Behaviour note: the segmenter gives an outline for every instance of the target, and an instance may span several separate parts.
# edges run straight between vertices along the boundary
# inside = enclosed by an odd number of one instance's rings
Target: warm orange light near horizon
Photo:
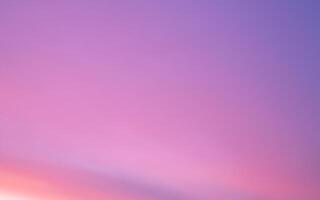
[[[0,166],[0,200],[86,200],[90,199],[99,200],[105,199],[112,200],[145,200],[154,199],[137,194],[134,194],[113,186],[107,187],[102,190],[95,189],[94,186],[86,183],[82,183],[74,176],[72,174],[62,170],[57,170],[42,169],[34,166],[26,168],[25,165],[20,163],[19,165],[6,165]],[[87,177],[83,174],[78,174],[78,176]],[[25,168],[23,169],[19,166],[24,166]]]
[[[69,188],[66,184],[52,180],[47,179],[38,175],[33,170],[33,173],[27,173],[20,170],[6,169],[0,169],[0,200],[57,200],[72,199],[76,196],[76,199],[82,199],[78,197],[86,192],[83,190],[76,191]],[[78,192],[78,195],[74,194]]]
[[[0,191],[0,200],[40,200],[39,198],[24,196],[20,194],[16,194]],[[43,200],[44,200],[46,199],[40,199]]]

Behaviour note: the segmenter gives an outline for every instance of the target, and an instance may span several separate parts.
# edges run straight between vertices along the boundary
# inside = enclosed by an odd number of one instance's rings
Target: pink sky
[[[223,3],[204,1],[122,1],[14,1],[0,1],[0,161],[0,172],[9,158],[12,168],[17,165],[28,176],[39,168],[49,175],[52,171],[62,178],[68,170],[73,171],[69,181],[76,177],[83,180],[80,185],[107,193],[115,188],[125,195],[134,191],[147,200],[165,200],[188,199],[209,200],[261,200],[317,200],[319,196],[319,129],[318,82],[315,74],[320,63],[318,59],[312,59],[319,46],[314,41],[317,30],[313,26],[311,5],[300,8],[296,1],[289,3],[273,1],[266,3],[241,4],[233,1]]]

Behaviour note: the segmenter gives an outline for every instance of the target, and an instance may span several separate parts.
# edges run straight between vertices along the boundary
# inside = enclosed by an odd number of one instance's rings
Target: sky
[[[92,194],[97,199],[124,200],[132,199],[157,200],[318,200],[320,183],[320,78],[320,24],[319,3],[311,0],[271,0],[267,1],[239,0],[136,0],[55,0],[0,0],[0,192],[0,199],[20,199],[16,197],[6,197],[12,193],[39,195],[46,199],[92,199]]]

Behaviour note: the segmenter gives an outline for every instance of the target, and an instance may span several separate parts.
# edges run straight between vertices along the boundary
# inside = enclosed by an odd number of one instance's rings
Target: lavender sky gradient
[[[93,177],[91,187],[98,187],[97,182],[119,185],[121,192],[137,191],[148,200],[287,200],[320,200],[320,77],[320,5],[317,1],[301,0],[229,0],[135,0],[0,0],[0,160],[9,158],[26,161],[29,165],[38,162],[60,167],[77,171],[79,175]]]

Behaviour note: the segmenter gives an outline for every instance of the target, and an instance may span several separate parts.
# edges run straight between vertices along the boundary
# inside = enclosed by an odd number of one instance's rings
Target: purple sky
[[[320,174],[320,109],[320,76],[320,40],[319,5],[316,1],[280,0],[259,1],[161,0],[146,1],[86,0],[29,1],[1,0],[0,8],[0,159],[10,157],[28,162],[42,162],[78,170],[87,170],[94,174],[106,175],[106,181],[116,184],[117,177],[128,185],[123,193],[129,188],[136,189],[142,187],[141,192],[150,197],[148,187],[154,191],[167,188],[187,198],[203,200],[261,200],[319,200]],[[154,197],[149,199],[168,200],[168,197]]]

